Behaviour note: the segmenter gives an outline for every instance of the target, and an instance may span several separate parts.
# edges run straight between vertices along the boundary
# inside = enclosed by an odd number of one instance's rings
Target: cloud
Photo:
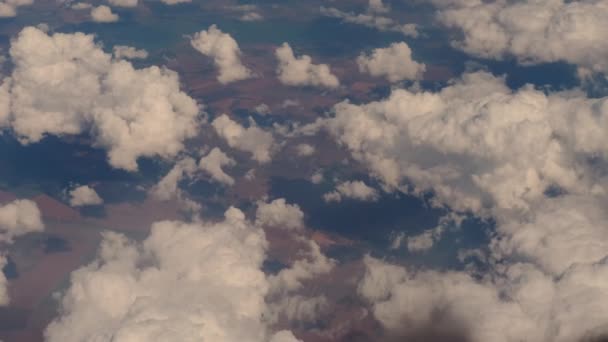
[[[229,146],[238,150],[250,153],[253,159],[261,163],[265,163],[271,161],[271,156],[277,147],[273,137],[271,133],[263,130],[256,126],[254,121],[250,120],[250,127],[245,128],[235,121],[231,120],[225,113],[213,120],[212,124],[217,134],[225,140]]]
[[[49,35],[33,27],[27,27],[12,42],[10,52],[15,67],[10,80],[10,114],[5,126],[10,126],[23,144],[39,142],[45,135],[70,135],[88,133],[92,135],[95,146],[108,150],[109,163],[114,167],[132,171],[138,170],[136,160],[140,157],[153,157],[172,158],[183,149],[183,141],[197,134],[198,104],[181,90],[177,73],[156,67],[136,69],[128,62],[122,60],[112,61],[110,56],[94,43],[93,36],[80,33]]]
[[[76,10],[81,10],[88,9],[92,8],[92,4],[82,2],[78,2],[71,5],[70,8]]]
[[[17,14],[17,7],[32,5],[34,1],[32,0],[4,0],[0,2],[0,18],[15,17]]]
[[[608,155],[605,133],[608,122],[608,99],[590,98],[580,91],[546,93],[527,85],[515,91],[506,86],[503,78],[479,72],[466,74],[437,92],[394,89],[387,99],[359,105],[343,102],[334,107],[334,117],[322,120],[331,134],[389,190],[420,194],[432,194],[431,203],[458,212],[466,212],[491,221],[494,226],[489,244],[483,248],[482,266],[468,265],[464,271],[439,271],[390,265],[367,258],[367,273],[359,287],[360,294],[369,301],[375,318],[392,334],[399,336],[425,336],[426,332],[445,328],[467,341],[522,341],[561,342],[582,340],[590,336],[603,336],[608,332],[607,309],[600,303],[608,299],[608,283],[600,280],[608,270],[608,251],[606,231],[608,216],[603,209],[608,202],[604,168]],[[429,247],[438,239],[436,229],[413,241],[417,250]]]
[[[199,168],[204,171],[211,176],[212,179],[218,182],[229,186],[234,184],[234,179],[223,171],[222,167],[227,166],[233,166],[237,164],[233,159],[229,157],[218,148],[216,147],[211,150],[206,156],[200,159],[199,164]]]
[[[338,18],[347,23],[361,25],[381,31],[398,32],[406,36],[415,38],[419,35],[416,24],[402,24],[396,23],[393,19],[372,14],[356,14],[354,13],[341,11],[335,8],[329,8],[321,6],[320,10],[321,14],[328,17]],[[369,4],[376,1],[372,0]]]
[[[379,196],[378,192],[374,189],[370,187],[362,181],[347,181],[337,185],[335,190],[331,192],[324,194],[323,198],[327,202],[340,202],[344,198],[357,200],[362,201],[373,201],[377,200]]]
[[[107,6],[103,5],[101,5],[96,7],[92,8],[91,13],[91,17],[93,21],[101,23],[106,23],[115,22],[119,20],[119,16],[116,14],[112,13],[111,8]]]
[[[148,52],[143,49],[137,49],[133,47],[129,46],[118,45],[113,47],[113,54],[116,59],[144,59],[148,57]]]
[[[130,8],[137,7],[138,3],[138,0],[108,0],[111,5],[119,7],[125,7]]]
[[[326,123],[333,136],[387,186],[417,193],[432,191],[437,202],[445,204],[456,210],[482,213],[488,210],[529,210],[532,203],[543,199],[548,188],[554,186],[571,193],[605,192],[603,186],[594,180],[592,166],[583,161],[586,155],[606,155],[605,137],[600,133],[608,122],[608,110],[604,99],[589,99],[578,93],[557,93],[547,95],[529,86],[513,91],[506,86],[503,79],[484,73],[467,74],[439,92],[413,92],[398,88],[385,100],[359,105],[342,102],[334,107],[335,116]]]
[[[40,211],[36,203],[30,200],[16,200],[0,207],[0,247],[12,244],[15,238],[33,232],[39,232],[44,230],[44,225],[42,221]],[[8,262],[6,257],[2,250],[0,250],[0,306],[4,306],[9,304],[10,300],[7,287],[8,281],[6,277],[2,271]]]
[[[240,59],[241,52],[237,43],[230,35],[219,30],[216,25],[211,25],[208,30],[204,30],[196,33],[190,42],[193,47],[203,55],[213,58],[215,64],[219,71],[217,78],[220,83],[225,84],[250,78],[253,76],[250,70],[243,65]]]
[[[312,240],[302,239],[309,247],[309,252],[306,258],[296,260],[289,268],[282,269],[278,274],[268,276],[270,287],[270,295],[279,296],[301,289],[303,285],[303,281],[311,279],[316,276],[330,272],[336,264],[336,261],[325,256],[316,242]]]
[[[280,331],[275,334],[269,341],[270,342],[295,342],[302,341],[295,337],[291,331]]]
[[[608,62],[605,57],[608,53],[608,44],[601,33],[608,31],[608,23],[605,19],[608,15],[608,0],[565,1],[559,0],[524,1],[515,2],[501,1],[488,2],[476,1],[448,1],[434,0],[434,4],[438,7],[438,18],[445,26],[461,30],[464,38],[454,40],[453,45],[468,53],[481,57],[501,59],[511,55],[524,64],[564,61],[597,72],[608,72]]]
[[[61,314],[46,328],[45,335],[48,342],[60,341],[64,342],[90,340],[102,341],[260,341],[297,341],[289,332],[281,332],[273,337],[263,319],[263,314],[268,309],[264,300],[270,285],[261,269],[267,246],[263,231],[250,225],[240,210],[232,208],[226,211],[224,220],[216,223],[203,222],[189,223],[174,221],[164,221],[153,224],[150,235],[140,243],[131,241],[121,234],[106,232],[98,255],[90,264],[75,271],[71,275],[70,284],[61,301]]]
[[[185,3],[189,3],[193,0],[162,0],[160,1],[166,5],[175,5]]]
[[[299,144],[295,147],[298,155],[299,156],[310,156],[315,153],[315,147],[308,144]]]
[[[297,204],[287,204],[285,199],[281,198],[268,203],[260,202],[259,201],[257,210],[255,223],[259,226],[276,227],[288,230],[300,230],[304,228],[304,214]]]
[[[12,242],[13,239],[19,236],[32,232],[38,232],[43,230],[44,226],[42,222],[40,212],[36,203],[30,200],[16,200],[0,207],[0,242]]]
[[[389,7],[384,4],[382,0],[369,0],[368,5],[368,12],[385,13],[389,11],[390,11]]]
[[[196,170],[196,163],[194,159],[187,157],[178,161],[168,173],[150,190],[150,194],[156,199],[163,201],[167,201],[176,198],[182,197],[182,193],[178,186],[179,182],[186,176],[192,176]]]
[[[392,82],[396,82],[404,80],[417,80],[421,79],[426,69],[425,65],[412,60],[411,50],[405,42],[391,44],[389,47],[385,48],[374,49],[369,55],[365,54],[360,55],[357,59],[360,72],[366,72],[373,76],[377,76],[385,77]]]
[[[103,204],[103,199],[99,197],[96,191],[88,186],[84,185],[76,188],[70,191],[70,205],[74,207],[92,205],[98,205]]]
[[[439,219],[439,224],[434,228],[425,230],[425,231],[417,235],[407,237],[406,242],[406,247],[410,253],[414,253],[425,252],[431,249],[436,242],[440,240],[445,231],[449,229],[459,228],[465,217],[452,212]],[[403,241],[404,235],[398,235],[390,248],[395,249],[399,248]]]
[[[336,76],[332,74],[327,64],[313,64],[310,56],[306,55],[296,58],[291,47],[287,43],[283,43],[283,45],[276,49],[275,54],[279,62],[277,72],[279,80],[284,84],[292,86],[314,86],[319,87],[334,88],[338,87],[340,83]]]

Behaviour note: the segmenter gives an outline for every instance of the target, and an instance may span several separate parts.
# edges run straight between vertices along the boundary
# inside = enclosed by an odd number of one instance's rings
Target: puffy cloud
[[[165,158],[173,157],[183,149],[183,141],[196,135],[198,107],[194,100],[181,91],[177,73],[156,67],[136,69],[126,61],[112,61],[110,56],[94,43],[93,36],[80,33],[48,35],[36,28],[28,27],[23,30],[11,44],[10,54],[15,65],[10,84],[10,116],[8,124],[23,143],[39,142],[46,135],[64,135],[91,132],[96,146],[107,149],[110,165],[128,170],[137,170],[137,158],[159,156]]]
[[[295,291],[301,289],[305,280],[311,279],[316,276],[327,273],[332,270],[335,265],[335,260],[329,258],[323,254],[318,244],[312,240],[303,240],[308,244],[310,251],[307,258],[297,260],[288,268],[283,269],[275,275],[270,275],[268,278],[270,285],[270,294],[275,296]]]
[[[212,125],[219,136],[223,138],[227,142],[230,147],[246,152],[251,153],[253,159],[261,163],[270,162],[272,154],[277,147],[271,133],[263,130],[256,126],[254,121],[250,120],[250,127],[245,128],[235,121],[231,120],[225,113],[213,120]]]
[[[438,331],[455,334],[468,341],[519,341],[564,342],[604,336],[608,333],[607,308],[598,304],[608,297],[608,283],[599,279],[607,270],[608,251],[606,231],[608,216],[603,208],[608,202],[604,166],[608,156],[605,134],[608,120],[608,98],[592,99],[577,91],[545,93],[527,85],[515,91],[506,86],[504,80],[485,73],[466,74],[438,92],[419,92],[397,89],[385,100],[359,105],[344,102],[335,106],[335,116],[325,122],[331,133],[389,189],[433,194],[435,204],[442,204],[456,211],[468,211],[483,218],[491,217],[495,229],[479,270],[471,265],[461,272],[440,272],[422,269],[415,271],[366,259],[368,271],[359,288],[360,294],[371,302],[373,315],[392,333],[414,339]],[[417,250],[430,247],[445,228],[436,228],[412,239]]]
[[[313,64],[310,56],[306,55],[296,58],[291,47],[287,43],[283,43],[283,45],[276,49],[275,54],[279,62],[277,72],[279,80],[284,84],[292,86],[315,86],[320,87],[335,88],[339,86],[339,81],[336,76],[332,74],[328,65],[324,64]]]
[[[133,47],[129,46],[118,45],[113,47],[113,53],[115,58],[120,59],[144,59],[148,57],[148,52],[143,49],[137,49]]]
[[[605,57],[608,53],[608,42],[602,38],[602,32],[608,31],[608,23],[605,19],[608,15],[608,1],[604,0],[567,1],[561,0],[530,0],[514,2],[504,1],[451,1],[433,0],[439,9],[438,18],[444,25],[462,30],[463,38],[452,42],[455,46],[471,54],[486,58],[502,58],[506,56],[513,56],[524,63],[536,63],[564,61],[598,72],[608,72],[608,63]]]
[[[309,156],[315,153],[315,147],[308,144],[298,144],[296,147],[296,151],[299,156]]]
[[[373,314],[382,324],[389,331],[406,336],[424,335],[424,326],[434,330],[445,329],[451,325],[461,327],[449,333],[457,334],[457,330],[464,330],[468,340],[474,342],[489,341],[504,342],[524,339],[530,341],[542,341],[537,325],[523,313],[521,308],[515,303],[501,300],[498,290],[491,285],[476,281],[465,274],[456,272],[442,273],[431,271],[424,271],[417,273],[410,273],[405,269],[397,266],[385,265],[379,260],[372,261],[368,258],[366,262],[367,272],[359,288],[361,295],[373,303]],[[485,310],[490,310],[490,314]]]
[[[44,229],[44,225],[41,219],[41,214],[36,203],[29,200],[16,200],[0,207],[0,247],[8,245],[13,243],[14,238],[33,232],[39,232]],[[2,271],[7,263],[7,259],[2,250],[0,250],[0,306],[8,305],[10,300],[7,287],[8,281],[6,277]]]
[[[267,308],[265,298],[270,285],[261,269],[267,246],[263,231],[250,225],[241,211],[231,208],[225,213],[224,221],[213,223],[202,222],[192,223],[169,221],[154,223],[148,237],[141,243],[129,241],[124,235],[106,232],[96,259],[88,265],[72,273],[70,285],[63,297],[61,315],[48,326],[45,333],[46,340],[67,342],[89,340],[102,341],[245,341],[297,341],[291,333],[285,332],[272,336],[262,318]]]
[[[454,213],[450,213],[440,218],[439,223],[436,227],[426,230],[418,235],[407,237],[406,246],[410,253],[423,252],[427,251],[432,248],[436,241],[440,239],[445,231],[451,228],[459,228],[464,218],[463,216]],[[399,234],[393,242],[392,248],[394,249],[399,248],[405,236]]]
[[[374,315],[388,331],[406,336],[448,328],[447,334],[463,334],[469,342],[488,341],[507,342],[514,341],[565,342],[597,338],[606,334],[606,308],[597,304],[608,298],[607,283],[601,279],[608,270],[604,261],[594,264],[574,265],[558,279],[548,276],[530,264],[513,264],[507,267],[505,272],[479,280],[463,272],[439,272],[427,270],[413,272],[399,266],[388,265],[379,260],[367,261],[367,272],[359,287],[359,293],[372,303]]]
[[[80,206],[95,205],[99,205],[103,203],[103,199],[99,197],[96,191],[88,186],[84,185],[76,188],[70,191],[70,205],[76,207]]]
[[[150,194],[155,198],[159,200],[166,201],[176,198],[180,198],[182,194],[177,184],[186,176],[192,176],[196,170],[196,163],[194,159],[187,157],[177,162],[169,172],[151,189]]]
[[[514,255],[519,259],[534,263],[545,273],[557,276],[567,273],[569,269],[577,265],[590,264],[601,264],[608,255],[608,217],[604,209],[608,201],[604,196],[565,196],[546,200],[534,207],[533,213],[524,219],[514,219],[510,216],[498,218],[499,222],[497,229],[500,238],[495,239],[493,243],[493,250],[501,258],[506,258]]]
[[[382,0],[369,0],[368,5],[368,11],[373,12],[380,13],[384,13],[389,11],[389,8],[384,4]]]
[[[416,80],[421,79],[426,69],[425,65],[417,62],[412,59],[411,50],[405,42],[391,44],[389,47],[385,48],[374,49],[370,55],[362,54],[356,59],[361,72],[366,72],[373,76],[379,76],[386,77],[389,81],[394,82],[405,80]]]
[[[390,18],[379,16],[372,14],[357,14],[341,11],[335,8],[331,8],[321,7],[320,10],[322,15],[340,19],[347,23],[361,25],[382,31],[399,32],[406,36],[414,37],[414,38],[418,36],[417,26],[414,24],[399,24]],[[377,0],[370,0],[370,6],[372,2],[377,3]]]
[[[43,230],[44,226],[41,219],[41,214],[36,203],[30,200],[16,200],[0,207],[0,242],[6,242],[10,243],[16,237],[32,232],[38,232]]]
[[[4,0],[0,2],[0,18],[13,17],[17,16],[17,8],[23,6],[31,5],[35,1],[31,0]]]
[[[324,181],[324,176],[321,170],[320,170],[318,171],[317,171],[311,176],[310,181],[314,184],[319,184]]]
[[[92,4],[82,2],[78,2],[78,3],[73,4],[69,7],[72,9],[77,10],[81,10],[88,9],[92,8]]]
[[[109,3],[114,6],[121,7],[126,7],[128,8],[137,7],[138,3],[138,0],[109,0]]]
[[[216,147],[211,150],[208,154],[199,161],[199,168],[209,174],[213,180],[228,185],[234,185],[234,179],[223,171],[223,166],[233,166],[237,164],[233,159],[229,157],[218,148]]]
[[[272,303],[270,310],[273,315],[276,316],[271,318],[277,320],[281,317],[283,317],[290,322],[294,322],[315,323],[323,313],[327,311],[330,305],[324,296],[308,297],[300,295],[285,296],[283,299],[276,303]]]
[[[92,8],[91,13],[91,17],[95,22],[106,23],[115,22],[119,20],[119,16],[116,14],[112,12],[110,7],[103,5],[101,5],[96,7]]]
[[[605,192],[603,186],[594,179],[592,167],[583,160],[593,155],[607,155],[605,136],[600,133],[608,123],[608,107],[606,99],[589,99],[578,93],[557,93],[547,95],[529,86],[513,91],[506,86],[503,79],[484,73],[464,74],[462,79],[436,93],[397,89],[385,100],[362,105],[354,105],[344,101],[334,107],[335,115],[326,125],[339,142],[351,152],[354,158],[362,162],[389,187],[412,187],[414,192],[433,191],[436,200],[458,210],[471,210],[479,213],[487,209],[514,210],[528,210],[533,202],[544,199],[547,188],[555,186],[572,193]]]
[[[215,25],[211,25],[208,30],[204,30],[196,33],[190,42],[195,49],[204,55],[213,58],[215,64],[219,70],[217,78],[220,83],[225,84],[253,77],[251,71],[243,65],[240,59],[241,52],[237,43],[230,35],[221,31]]]
[[[361,201],[374,201],[378,199],[378,193],[375,189],[370,187],[362,181],[347,181],[337,185],[335,190],[331,192],[324,194],[323,198],[327,202],[340,202],[344,198],[353,199]]]
[[[258,202],[258,207],[256,213],[256,225],[262,226],[275,227],[290,230],[301,230],[304,226],[304,214],[298,205],[294,204],[287,204],[285,199],[281,198],[268,203],[262,202]]]

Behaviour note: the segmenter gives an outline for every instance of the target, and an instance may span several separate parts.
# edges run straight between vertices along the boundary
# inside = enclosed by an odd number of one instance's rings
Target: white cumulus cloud
[[[122,234],[106,232],[98,255],[90,264],[73,272],[67,289],[61,301],[61,314],[46,328],[45,335],[48,342],[60,341],[64,342],[89,340],[100,341],[226,341],[297,341],[291,333],[283,332],[273,335],[264,322],[263,315],[267,309],[265,297],[269,289],[269,283],[261,269],[267,246],[263,231],[251,225],[239,209],[229,208],[222,222],[212,223],[205,222],[189,223],[173,221],[158,222],[153,225],[149,236],[140,243],[131,241]]]
[[[11,43],[10,55],[15,66],[8,86],[9,102],[9,115],[0,117],[6,119],[1,123],[10,127],[23,143],[39,142],[46,135],[69,135],[89,132],[94,139],[94,145],[107,150],[109,162],[112,166],[132,171],[137,170],[137,158],[142,157],[155,157],[171,158],[183,149],[184,140],[194,136],[197,131],[198,104],[181,90],[177,73],[156,67],[136,69],[128,62],[121,60],[114,61],[93,41],[93,36],[80,33],[48,35],[36,28],[27,27]]]
[[[301,230],[304,226],[304,214],[297,204],[288,204],[285,199],[281,198],[268,203],[259,201],[256,213],[256,225],[262,226],[275,227],[290,230]]]
[[[376,189],[370,187],[362,181],[347,181],[341,183],[337,185],[334,191],[324,194],[323,198],[327,202],[340,202],[343,198],[359,200],[360,201],[374,201],[378,199],[379,195]]]
[[[233,166],[237,164],[233,159],[228,156],[217,147],[211,150],[206,156],[200,159],[199,164],[199,168],[211,176],[212,179],[220,183],[228,185],[234,185],[234,179],[223,171],[223,166]]]
[[[461,30],[464,38],[452,41],[454,45],[466,52],[480,57],[501,59],[508,56],[513,56],[524,63],[536,63],[565,61],[596,72],[608,72],[608,62],[605,57],[608,53],[608,43],[602,36],[608,29],[608,0],[598,0],[566,1],[562,0],[530,0],[513,2],[507,1],[451,1],[433,0],[438,8],[438,18],[444,25]]]
[[[229,118],[226,114],[222,114],[211,122],[217,134],[225,140],[229,146],[235,149],[250,153],[255,160],[261,163],[269,162],[273,153],[277,147],[272,134],[260,128],[251,119],[249,127],[245,128],[237,122]]]
[[[193,47],[203,55],[213,58],[216,66],[219,72],[217,78],[220,83],[225,84],[250,78],[253,76],[251,71],[241,63],[241,51],[236,41],[228,34],[221,31],[214,24],[206,30],[200,31],[193,36],[190,42]]]
[[[118,45],[113,47],[113,53],[115,58],[120,59],[144,59],[148,57],[148,52],[143,49],[137,49],[130,46]]]
[[[98,195],[96,191],[87,185],[76,187],[76,188],[70,191],[70,205],[75,207],[91,205],[98,205],[103,204],[103,199]]]
[[[311,57],[307,55],[303,55],[299,57],[295,57],[292,49],[287,43],[283,43],[283,45],[276,49],[275,54],[279,62],[277,70],[278,77],[281,82],[287,85],[294,86],[311,86],[331,88],[335,88],[339,86],[339,81],[337,77],[331,73],[330,67],[326,64],[313,64]]]
[[[386,77],[389,81],[394,82],[405,80],[416,80],[421,79],[426,69],[426,66],[413,60],[411,50],[405,42],[392,43],[389,47],[375,49],[369,54],[362,54],[357,59],[358,66],[360,71],[368,73],[373,76]]]
[[[119,16],[116,14],[112,12],[110,7],[104,5],[100,5],[91,9],[91,17],[93,21],[102,23],[106,23],[115,22],[119,20]]]

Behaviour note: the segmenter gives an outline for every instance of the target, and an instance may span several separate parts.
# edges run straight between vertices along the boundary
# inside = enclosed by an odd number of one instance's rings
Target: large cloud
[[[546,190],[556,187],[572,193],[605,192],[604,186],[593,177],[594,169],[587,161],[594,156],[606,156],[608,151],[604,132],[608,126],[608,102],[604,99],[589,99],[578,93],[559,93],[548,95],[527,86],[513,92],[506,86],[503,79],[484,73],[465,74],[462,79],[436,93],[426,92],[417,93],[402,89],[394,90],[386,100],[360,105],[343,102],[335,106],[335,115],[326,125],[339,142],[352,152],[353,157],[367,165],[371,172],[390,187],[412,187],[414,192],[434,191],[438,201],[458,210],[471,210],[477,213],[489,208],[505,210],[528,210],[532,202],[543,199]]]
[[[283,45],[276,49],[275,54],[279,62],[277,70],[278,77],[281,82],[287,85],[296,86],[313,86],[331,88],[336,88],[340,84],[338,78],[332,74],[328,64],[313,64],[311,57],[307,55],[303,55],[299,57],[295,57],[292,49],[287,43],[283,43]]]
[[[40,141],[44,135],[64,135],[90,132],[94,139],[94,145],[108,149],[109,161],[112,166],[129,170],[137,170],[137,158],[144,156],[174,157],[183,147],[183,140],[196,135],[198,108],[196,102],[181,91],[177,73],[156,67],[136,69],[127,61],[112,61],[110,56],[94,43],[93,36],[80,33],[49,35],[33,27],[27,27],[11,43],[10,54],[15,65],[8,91],[10,95],[10,114],[4,117],[4,126],[10,126],[23,143],[32,143]]]
[[[608,43],[602,34],[608,30],[608,0],[589,0],[575,1],[553,0],[500,1],[463,0],[451,1],[433,0],[439,9],[438,18],[446,26],[461,29],[464,38],[453,41],[454,45],[468,53],[487,58],[502,58],[506,56],[513,56],[523,62],[530,63],[565,61],[598,72],[608,72]]]
[[[219,70],[217,78],[220,83],[225,84],[253,77],[251,71],[243,65],[240,59],[241,53],[240,49],[236,41],[228,34],[221,31],[215,25],[211,25],[208,30],[204,30],[195,34],[190,43],[198,51],[202,54],[213,58],[215,64]]]
[[[271,337],[263,319],[267,306],[264,299],[270,286],[261,269],[267,246],[263,231],[251,225],[240,210],[232,208],[226,211],[224,221],[216,223],[188,223],[169,221],[155,223],[149,236],[141,243],[132,242],[121,234],[105,233],[97,258],[90,264],[72,273],[70,286],[63,297],[61,315],[50,324],[45,333],[47,341],[117,341],[261,341],[296,341],[292,334],[283,332]]]
[[[518,90],[510,90],[503,80],[486,73],[466,74],[438,92],[419,92],[397,89],[385,100],[359,105],[344,102],[335,106],[335,116],[324,122],[331,134],[376,176],[387,188],[416,193],[432,193],[434,204],[444,205],[456,211],[467,211],[482,217],[491,217],[496,227],[483,259],[484,267],[474,273],[397,270],[368,260],[368,273],[361,286],[361,294],[372,303],[375,317],[391,332],[413,338],[427,335],[430,330],[447,329],[469,341],[528,341],[557,342],[576,341],[608,333],[608,311],[601,303],[608,297],[608,283],[601,278],[608,270],[608,216],[603,209],[608,202],[605,167],[608,153],[605,133],[608,127],[608,98],[592,99],[577,91],[545,93],[527,85]]]

